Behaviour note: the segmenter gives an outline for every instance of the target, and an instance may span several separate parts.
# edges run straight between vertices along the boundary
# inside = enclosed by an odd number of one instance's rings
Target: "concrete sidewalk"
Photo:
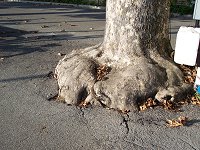
[[[126,114],[122,114],[116,111],[102,108],[94,107],[84,109],[55,102],[50,102],[46,99],[57,93],[57,82],[48,75],[49,72],[53,71],[58,61],[62,58],[58,53],[68,54],[74,49],[80,49],[100,43],[103,37],[105,21],[105,11],[99,10],[55,5],[23,3],[12,3],[0,2],[0,59],[0,98],[0,150],[24,150],[35,149],[41,150],[45,149],[88,150],[111,150],[115,149],[136,150],[156,149],[169,150],[194,149],[196,150],[200,148],[200,135],[198,132],[200,128],[200,108],[192,105],[184,106],[180,112],[170,112],[158,107],[154,109],[150,109],[144,112],[139,112]],[[175,38],[178,28],[183,25],[190,26],[195,23],[191,19],[177,18],[171,20],[171,32],[173,46],[175,42]],[[176,128],[170,128],[166,126],[166,119],[172,119],[180,116],[187,116],[190,120],[187,126]]]

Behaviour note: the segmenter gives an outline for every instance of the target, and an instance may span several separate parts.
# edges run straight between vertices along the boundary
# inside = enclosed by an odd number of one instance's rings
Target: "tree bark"
[[[133,57],[138,56],[142,56],[149,57],[150,51],[157,51],[164,56],[166,52],[170,50],[168,46],[169,46],[168,29],[169,7],[170,3],[169,0],[163,0],[165,1],[157,0],[143,0],[141,1],[137,0],[133,1],[129,0],[125,1],[121,0],[108,0],[107,5],[106,29],[104,41],[104,49],[111,50],[107,53],[113,54],[114,59],[121,59],[115,55],[120,55],[122,59],[126,57],[126,61],[130,61]]]
[[[125,110],[134,110],[138,108],[138,105],[148,98],[155,98],[160,101],[164,100],[167,96],[171,100],[178,100],[191,88],[187,85],[183,83],[183,75],[179,68],[175,65],[169,57],[169,53],[172,51],[168,35],[168,25],[170,0],[107,0],[106,17],[106,27],[104,39],[102,44],[89,48],[84,49],[80,51],[74,51],[69,55],[64,57],[58,64],[56,68],[56,73],[58,77],[59,95],[61,98],[65,99],[66,103],[78,105],[82,102],[91,103],[99,103],[104,106],[116,109]]]

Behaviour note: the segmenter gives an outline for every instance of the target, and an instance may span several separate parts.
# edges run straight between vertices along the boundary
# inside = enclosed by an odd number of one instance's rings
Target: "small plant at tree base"
[[[199,100],[200,102],[200,94],[196,92],[195,94],[195,98]]]

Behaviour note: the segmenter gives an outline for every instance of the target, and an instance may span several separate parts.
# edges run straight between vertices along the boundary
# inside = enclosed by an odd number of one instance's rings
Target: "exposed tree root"
[[[63,58],[56,67],[56,74],[58,79],[59,91],[59,96],[63,98],[67,104],[79,105],[82,103],[100,104],[106,107],[117,109],[124,111],[133,110],[138,110],[138,104],[141,103],[150,97],[155,98],[160,101],[166,100],[179,100],[187,94],[193,88],[187,84],[183,83],[183,77],[182,73],[177,66],[176,66],[170,61],[154,53],[150,54],[150,58],[136,56],[136,57],[130,59],[129,63],[120,58],[116,60],[115,57],[108,57],[109,55],[104,53],[101,46],[97,46],[85,49],[78,52],[72,52],[72,54]]]

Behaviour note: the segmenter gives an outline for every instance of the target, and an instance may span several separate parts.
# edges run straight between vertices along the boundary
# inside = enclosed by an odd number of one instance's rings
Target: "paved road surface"
[[[0,57],[5,59],[0,59],[0,150],[38,150],[49,149],[56,150],[60,149],[73,150],[121,150],[138,150],[146,149],[158,150],[179,150],[183,149],[188,150],[196,150],[200,149],[200,107],[190,105],[181,108],[182,111],[177,113],[164,110],[160,108],[151,109],[144,112],[130,113],[127,115],[115,111],[102,108],[94,107],[83,109],[73,106],[69,106],[56,102],[50,102],[46,99],[57,92],[57,85],[55,80],[48,77],[47,74],[54,69],[58,61],[62,57],[57,55],[59,53],[64,53],[68,54],[72,49],[79,49],[94,45],[102,41],[105,21],[105,12],[100,10],[94,10],[68,6],[58,6],[20,3],[10,3],[0,2]],[[187,126],[176,128],[167,128],[165,120],[179,117],[180,115],[187,116],[190,120]],[[178,28],[182,25],[193,25],[193,21],[189,19],[182,19],[178,18],[171,21],[172,27],[172,45]]]

